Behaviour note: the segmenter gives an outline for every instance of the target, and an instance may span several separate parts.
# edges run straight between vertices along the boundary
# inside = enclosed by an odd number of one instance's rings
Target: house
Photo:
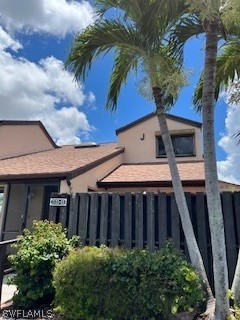
[[[156,114],[154,112],[115,131],[119,140],[115,143],[105,143],[101,144],[87,143],[76,146],[68,146],[58,147],[49,135],[40,121],[0,121],[0,192],[2,200],[2,213],[0,217],[0,224],[1,238],[5,240],[13,238],[25,227],[29,227],[34,219],[48,218],[50,196],[52,192],[67,193],[103,191],[112,192],[142,192],[146,191],[161,192],[172,192],[171,178]],[[167,115],[168,126],[171,134],[181,179],[185,191],[194,193],[204,191],[205,185],[204,167],[201,138],[201,123],[172,115]],[[220,181],[221,190],[240,190],[240,186]]]

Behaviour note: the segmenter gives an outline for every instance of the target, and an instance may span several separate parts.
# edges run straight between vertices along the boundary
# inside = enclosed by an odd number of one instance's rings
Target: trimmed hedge
[[[74,237],[70,240],[67,239],[66,234],[63,230],[61,224],[56,224],[47,220],[43,221],[34,221],[32,230],[25,229],[23,235],[19,237],[20,241],[12,246],[17,249],[17,253],[10,256],[9,259],[17,275],[12,278],[11,283],[15,284],[18,290],[13,299],[14,307],[26,309],[37,307],[44,303],[51,303],[54,298],[55,292],[52,282],[53,278],[52,273],[56,263],[66,256],[72,246],[76,246],[78,242],[78,237]]]
[[[54,283],[56,291],[56,299],[57,309],[67,318],[72,320],[83,319],[89,320],[98,319],[155,319],[160,316],[165,317],[183,311],[189,311],[196,307],[203,301],[204,297],[201,280],[194,270],[192,266],[185,261],[180,253],[174,249],[169,242],[165,248],[154,252],[134,250],[112,249],[105,247],[86,247],[71,253],[57,265],[54,274]]]

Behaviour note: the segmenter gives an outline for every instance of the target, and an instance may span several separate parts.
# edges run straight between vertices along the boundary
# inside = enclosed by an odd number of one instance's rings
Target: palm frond
[[[126,83],[128,75],[132,69],[136,69],[137,68],[137,64],[138,58],[135,54],[135,53],[129,50],[125,49],[122,49],[117,52],[115,56],[115,60],[113,68],[110,79],[110,84],[107,99],[106,108],[112,111],[113,112],[116,110],[118,97],[120,93],[122,85]]]
[[[204,31],[202,24],[199,19],[197,14],[193,14],[189,15],[190,14],[186,15],[183,15],[179,20],[176,26],[171,33],[170,37],[170,41],[172,48],[173,52],[182,52],[183,48],[185,44],[190,38],[195,37],[205,32]]]
[[[230,43],[225,46],[223,52],[217,59],[216,81],[215,92],[215,101],[217,101],[219,97],[220,92],[228,90],[230,84],[234,82],[235,77],[239,78],[240,74],[240,43],[236,42],[234,43]],[[203,75],[201,75],[198,84],[195,89],[193,99],[193,103],[196,111],[200,113],[202,106],[202,97],[203,79]]]
[[[89,27],[75,38],[69,55],[65,65],[69,70],[73,72],[76,80],[80,78],[85,79],[89,71],[94,60],[103,53],[107,53],[109,50],[114,49],[130,48],[136,55],[143,50],[142,38],[138,36],[138,34],[131,24],[127,24],[117,20],[106,20],[98,22]]]

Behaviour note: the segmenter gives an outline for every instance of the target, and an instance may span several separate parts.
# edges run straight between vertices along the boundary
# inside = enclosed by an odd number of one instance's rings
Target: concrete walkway
[[[2,293],[2,295],[1,304],[5,304],[7,301],[11,300],[16,290],[16,286],[14,285],[8,285],[7,283],[7,279],[9,276],[10,275],[6,276],[5,276],[3,280]]]

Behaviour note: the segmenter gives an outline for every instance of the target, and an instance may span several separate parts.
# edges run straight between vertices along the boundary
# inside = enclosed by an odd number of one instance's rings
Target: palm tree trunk
[[[215,311],[215,319],[224,320],[229,313],[229,301],[227,297],[227,291],[229,287],[228,282],[228,275],[224,229],[224,224],[221,203],[220,192],[217,171],[214,134],[214,95],[215,85],[216,63],[218,39],[219,21],[213,21],[213,22],[205,24],[206,38],[205,60],[203,84],[202,109],[203,123],[203,137],[204,153],[205,171],[206,189],[211,237],[212,242],[213,262],[214,280],[216,304]]]
[[[191,262],[198,272],[202,277],[205,283],[207,291],[209,302],[214,300],[213,296],[208,280],[202,258],[196,239],[193,228],[186,200],[178,170],[178,169],[174,152],[171,139],[166,120],[162,94],[161,89],[156,86],[153,90],[153,94],[155,101],[158,119],[164,145],[168,161],[171,174],[173,188],[178,209],[180,216],[183,229],[186,240]]]
[[[235,301],[239,306],[240,302],[240,250],[239,248],[238,259],[237,264],[233,281],[232,287],[231,289],[233,293],[235,298]]]

